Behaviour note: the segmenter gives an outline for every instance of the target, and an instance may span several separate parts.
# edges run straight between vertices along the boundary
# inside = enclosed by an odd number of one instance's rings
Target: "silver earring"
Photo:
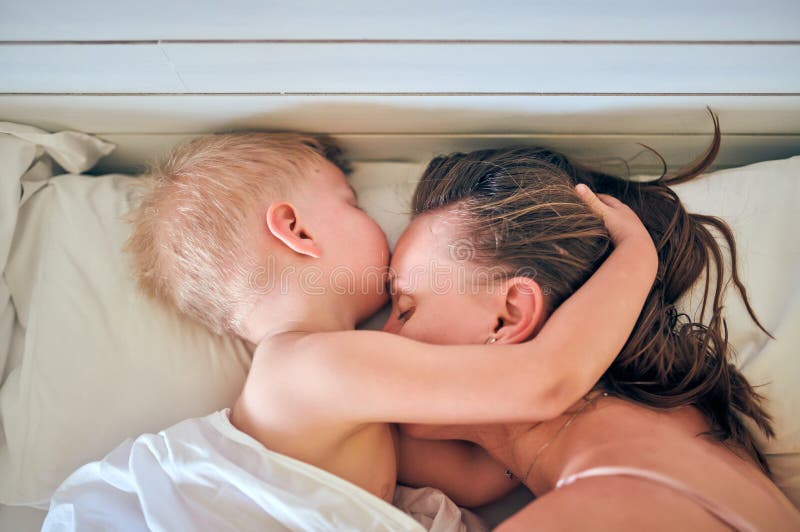
[[[497,339],[495,336],[491,336],[485,343],[487,344],[491,344],[495,343]]]

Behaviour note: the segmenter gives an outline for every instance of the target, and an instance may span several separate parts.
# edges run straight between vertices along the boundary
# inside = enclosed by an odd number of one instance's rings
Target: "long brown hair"
[[[574,190],[576,183],[584,183],[597,192],[612,195],[629,205],[641,219],[655,243],[659,257],[658,275],[630,338],[598,385],[604,390],[651,407],[666,409],[694,405],[705,414],[718,441],[740,445],[768,474],[769,468],[742,416],[750,418],[766,436],[774,436],[771,419],[762,404],[762,399],[732,362],[722,304],[724,288],[724,254],[712,231],[722,236],[729,250],[732,280],[754,322],[768,335],[751,307],[746,290],[739,277],[734,236],[725,221],[712,216],[688,213],[670,186],[689,181],[711,166],[718,152],[721,138],[717,117],[712,113],[715,131],[711,146],[696,162],[678,172],[647,182],[636,182],[581,167],[559,153],[544,148],[514,147],[453,154],[433,159],[425,171],[413,197],[413,216],[443,208],[455,209],[461,216],[460,238],[470,239],[474,261],[534,277],[546,294],[551,312],[588,279],[610,252],[611,244],[602,221],[585,206]],[[702,276],[705,283],[699,322],[678,310],[675,304]],[[703,319],[709,309],[710,319]]]

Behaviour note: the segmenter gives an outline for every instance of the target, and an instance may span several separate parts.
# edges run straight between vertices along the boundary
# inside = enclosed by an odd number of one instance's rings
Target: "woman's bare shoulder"
[[[602,477],[582,480],[573,484],[551,491],[538,498],[499,526],[496,530],[502,532],[529,530],[631,530],[668,531],[685,529],[706,530],[728,530],[724,525],[691,500],[669,490],[641,479],[622,477]]]

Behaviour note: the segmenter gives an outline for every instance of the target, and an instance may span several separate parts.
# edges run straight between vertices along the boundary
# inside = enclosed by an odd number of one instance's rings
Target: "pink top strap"
[[[732,528],[740,531],[756,532],[757,528],[749,521],[734,511],[711,500],[683,483],[668,476],[648,470],[631,467],[617,466],[605,466],[592,468],[561,478],[556,485],[556,489],[569,485],[578,480],[597,477],[616,476],[625,476],[645,479],[665,486],[683,495],[697,503],[718,519]]]

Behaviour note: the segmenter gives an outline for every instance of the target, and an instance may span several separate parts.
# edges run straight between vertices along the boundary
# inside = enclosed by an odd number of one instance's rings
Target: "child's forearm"
[[[591,389],[610,365],[625,344],[637,320],[655,278],[658,262],[653,243],[645,238],[630,238],[621,242],[590,279],[558,308],[546,323],[536,339],[540,348],[545,345],[544,353],[552,354],[553,362],[552,372],[541,377],[554,380],[554,401],[563,411]]]
[[[401,433],[399,440],[399,459],[398,482],[414,487],[432,487],[441,490],[459,506],[474,507],[492,502],[502,497],[519,485],[519,480],[507,477],[505,466],[491,457],[484,449],[466,441],[416,439]]]

